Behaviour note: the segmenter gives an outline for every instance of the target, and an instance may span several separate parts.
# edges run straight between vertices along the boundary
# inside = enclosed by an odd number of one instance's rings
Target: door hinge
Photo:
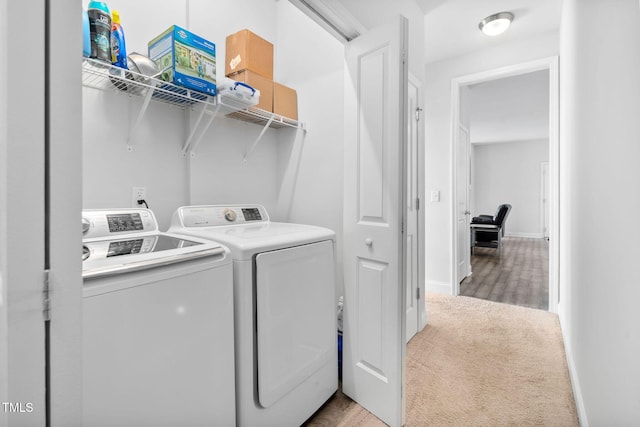
[[[419,300],[420,298],[420,287],[417,287],[416,290],[416,300]]]
[[[420,210],[420,198],[416,198],[415,200],[416,210]]]
[[[50,304],[50,270],[45,270],[43,280],[43,315],[44,321],[51,321]]]

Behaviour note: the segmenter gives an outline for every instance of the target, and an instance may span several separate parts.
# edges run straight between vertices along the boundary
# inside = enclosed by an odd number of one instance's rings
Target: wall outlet
[[[145,205],[143,204],[138,204],[138,200],[146,200],[146,188],[144,187],[132,187],[131,198],[131,206],[134,207],[143,207],[144,209]]]

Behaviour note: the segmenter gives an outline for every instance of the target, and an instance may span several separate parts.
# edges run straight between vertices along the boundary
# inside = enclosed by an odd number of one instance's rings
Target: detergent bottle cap
[[[93,0],[89,2],[88,9],[97,9],[105,13],[110,15],[110,12],[108,7],[106,3],[105,2]]]

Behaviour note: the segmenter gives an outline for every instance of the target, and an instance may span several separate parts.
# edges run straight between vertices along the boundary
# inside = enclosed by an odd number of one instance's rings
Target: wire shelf
[[[245,109],[240,110],[227,114],[227,117],[251,123],[264,125],[267,122],[272,118],[273,119],[269,125],[271,128],[280,129],[278,128],[288,127],[305,130],[304,124],[295,120],[253,107],[250,107]]]
[[[186,107],[197,103],[215,105],[216,98],[185,88],[177,86],[154,77],[149,77],[133,71],[127,70],[93,59],[85,58],[83,62],[83,85],[101,90],[144,97],[152,89],[152,100],[181,107]]]
[[[203,136],[215,117],[219,112],[231,118],[255,124],[265,126],[250,152],[261,138],[267,128],[279,128],[288,127],[307,131],[303,123],[263,110],[254,107],[258,100],[249,100],[236,96],[230,92],[223,91],[215,96],[211,96],[166,82],[157,78],[144,75],[130,70],[126,70],[98,60],[87,58],[83,58],[83,86],[110,92],[142,97],[144,101],[135,123],[130,130],[127,143],[127,148],[130,152],[133,148],[132,135],[139,125],[151,101],[163,103],[182,108],[194,108],[198,106],[202,106],[198,119],[183,147],[183,156],[189,151],[194,152]],[[202,120],[205,114],[209,114],[209,120],[204,120],[205,124],[201,127]]]

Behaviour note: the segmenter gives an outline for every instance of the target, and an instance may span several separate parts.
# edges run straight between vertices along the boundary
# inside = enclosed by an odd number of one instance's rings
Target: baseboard
[[[450,283],[444,282],[430,281],[426,280],[426,292],[431,292],[441,294],[452,295],[453,291]]]
[[[532,233],[512,232],[506,232],[504,237],[511,237],[532,238],[538,238],[540,239],[544,237],[542,233]]]
[[[565,332],[566,328],[564,327],[563,316],[559,316],[561,329],[568,368],[574,397],[576,406],[577,413],[579,420],[579,425],[582,427],[588,427],[589,425],[581,390],[578,374],[575,366],[571,344]]]

